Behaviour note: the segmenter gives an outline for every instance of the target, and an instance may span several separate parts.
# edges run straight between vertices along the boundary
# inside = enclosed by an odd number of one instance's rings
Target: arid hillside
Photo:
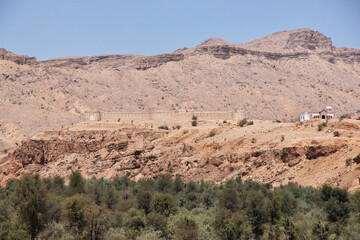
[[[257,120],[253,125],[242,127],[227,123],[207,123],[199,122],[199,126],[192,128],[190,122],[184,123],[180,129],[170,127],[170,130],[162,130],[150,125],[137,126],[124,123],[81,123],[60,131],[48,131],[27,140],[12,153],[8,153],[0,162],[1,169],[0,182],[4,185],[10,178],[16,178],[27,172],[36,172],[45,177],[57,175],[68,177],[73,170],[79,170],[87,178],[93,177],[110,179],[126,175],[135,179],[155,177],[162,173],[169,173],[173,176],[179,176],[185,181],[193,180],[197,181],[204,180],[218,184],[241,175],[244,180],[249,179],[264,183],[271,183],[275,186],[289,182],[297,182],[304,185],[320,186],[325,183],[346,188],[352,191],[360,188],[360,121],[356,120],[331,121],[319,132],[318,127],[319,121],[309,121],[305,123],[281,123]]]
[[[310,111],[322,109],[326,105],[332,105],[338,114],[360,112],[360,49],[334,48],[330,38],[309,29],[302,29],[281,32],[244,44],[231,44],[219,39],[209,39],[192,48],[184,48],[171,53],[152,56],[124,55],[110,55],[87,57],[76,57],[38,61],[34,58],[19,56],[4,49],[0,49],[0,151],[13,148],[22,141],[43,131],[58,129],[81,121],[83,112],[89,110],[114,111],[138,111],[184,109],[195,110],[243,110],[249,119],[286,120],[295,120],[301,111]]]

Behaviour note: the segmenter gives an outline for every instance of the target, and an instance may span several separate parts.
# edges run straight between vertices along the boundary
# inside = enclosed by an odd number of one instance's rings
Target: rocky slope
[[[359,176],[360,172],[360,121],[352,120],[344,120],[343,122],[333,121],[323,131],[318,131],[317,126],[319,122],[314,121],[303,124],[295,123],[279,123],[267,121],[255,121],[254,125],[241,128],[230,124],[208,124],[202,123],[197,127],[186,127],[191,123],[186,123],[182,128],[168,131],[143,126],[125,125],[121,123],[83,123],[61,131],[48,131],[26,141],[14,151],[0,161],[2,172],[0,180],[3,185],[10,179],[31,171],[36,172],[45,177],[53,176],[57,174],[66,177],[74,170],[79,170],[87,177],[103,177],[109,179],[126,175],[137,179],[157,176],[161,173],[169,173],[175,176],[181,176],[183,180],[205,180],[216,183],[240,176],[244,179],[250,179],[275,185],[284,184],[290,181],[306,185],[319,186],[325,183],[346,188],[352,191],[360,188]],[[335,130],[339,133],[340,137],[334,137]],[[345,159],[351,159],[348,166]]]
[[[243,110],[248,118],[292,120],[297,118],[300,112],[322,109],[326,105],[332,105],[338,114],[360,112],[360,49],[334,48],[330,38],[309,29],[301,29],[275,33],[267,37],[255,40],[246,44],[231,44],[219,39],[209,39],[192,48],[184,48],[171,53],[152,56],[124,55],[109,55],[89,57],[76,57],[38,61],[34,58],[16,55],[3,49],[0,50],[0,153],[5,149],[12,149],[17,144],[42,131],[57,129],[81,121],[83,112],[90,110],[113,111],[138,111],[183,109],[206,110]]]

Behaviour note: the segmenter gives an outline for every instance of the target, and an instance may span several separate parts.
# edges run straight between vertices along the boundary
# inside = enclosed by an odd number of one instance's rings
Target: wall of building
[[[84,117],[86,121],[122,121],[120,122],[129,121],[191,121],[193,116],[196,115],[198,120],[227,120],[236,121],[240,119],[244,118],[244,114],[240,111],[232,112],[222,112],[218,111],[214,112],[208,111],[209,112],[191,111],[170,111],[166,112],[85,112]]]

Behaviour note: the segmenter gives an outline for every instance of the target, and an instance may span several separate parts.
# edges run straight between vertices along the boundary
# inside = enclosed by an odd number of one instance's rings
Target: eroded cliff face
[[[26,172],[32,171],[37,172],[44,177],[58,175],[66,177],[74,170],[79,170],[87,177],[103,177],[110,179],[127,175],[137,180],[143,178],[156,177],[163,173],[168,173],[174,176],[179,176],[185,181],[193,180],[198,181],[205,180],[215,183],[220,183],[228,179],[240,176],[244,179],[250,179],[275,185],[284,184],[291,181],[306,185],[319,186],[325,183],[348,188],[352,191],[360,187],[357,177],[360,172],[360,168],[358,164],[360,141],[359,123],[341,123],[333,122],[326,130],[319,132],[315,121],[306,125],[294,124],[282,124],[258,121],[255,125],[241,128],[226,124],[222,126],[205,125],[194,128],[185,127],[179,130],[171,130],[167,131],[137,126],[123,125],[112,122],[112,129],[104,130],[94,130],[90,123],[79,125],[66,130],[46,132],[25,142],[14,151],[6,156],[0,163],[3,170],[0,177],[1,183],[5,184],[9,179],[20,176]],[[345,163],[347,158],[354,159],[348,167]],[[333,131],[340,131],[340,137],[333,137]],[[99,123],[95,126],[99,129]]]

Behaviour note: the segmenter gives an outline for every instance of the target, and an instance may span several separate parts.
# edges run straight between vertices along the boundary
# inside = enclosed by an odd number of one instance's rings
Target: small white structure
[[[300,121],[304,121],[312,119],[330,119],[335,118],[335,114],[332,111],[332,107],[330,106],[326,106],[325,108],[317,112],[309,113],[305,112],[300,114]]]
[[[310,120],[310,114],[306,112],[305,112],[301,114],[300,115],[300,121],[303,121]]]

